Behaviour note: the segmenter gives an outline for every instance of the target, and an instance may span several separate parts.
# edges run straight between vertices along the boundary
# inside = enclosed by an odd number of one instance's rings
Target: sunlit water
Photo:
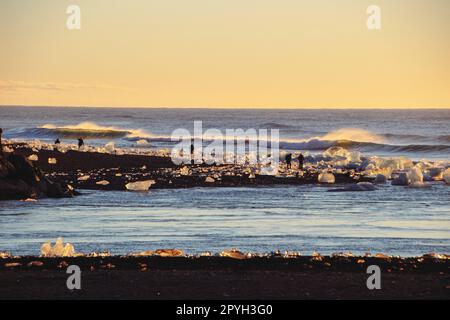
[[[63,200],[46,199],[33,203],[14,201],[0,202],[0,250],[9,250],[16,254],[37,254],[42,243],[61,236],[75,245],[76,250],[84,252],[107,250],[113,253],[126,253],[143,250],[175,247],[194,253],[206,250],[216,252],[233,247],[248,251],[297,250],[306,254],[316,250],[323,253],[350,251],[355,253],[376,252],[404,255],[416,255],[432,251],[450,253],[450,187],[435,182],[430,189],[415,189],[406,187],[382,186],[373,192],[326,192],[330,187],[308,186],[290,186],[250,188],[219,188],[153,191],[146,193],[84,191],[84,196]],[[415,159],[448,160],[450,156],[450,110],[209,110],[46,108],[22,108],[0,107],[0,124],[7,139],[38,139],[49,142],[60,136],[63,143],[74,143],[78,135],[86,137],[86,144],[101,145],[113,140],[118,146],[135,147],[136,139],[147,138],[153,148],[170,147],[170,133],[178,127],[193,131],[193,120],[202,120],[204,128],[232,129],[243,128],[279,128],[282,141],[297,141],[284,144],[289,148],[316,153],[323,152],[315,143],[306,144],[301,141],[317,137],[327,137],[332,140],[345,139],[361,143],[353,146],[364,154],[388,156],[403,156]],[[97,127],[111,127],[139,134],[130,138],[127,133],[87,130],[77,131],[52,129],[66,126],[73,127],[87,121],[94,122]],[[348,130],[336,131],[343,128],[355,128],[364,132]]]
[[[384,186],[373,192],[353,192],[341,193],[327,192],[328,187],[295,186],[247,188],[218,188],[175,190],[157,190],[146,193],[83,191],[84,195],[73,199],[54,200],[46,199],[36,203],[0,202],[0,248],[19,254],[37,254],[41,243],[61,236],[75,244],[76,250],[84,252],[108,250],[112,253],[123,253],[160,248],[180,248],[194,254],[205,250],[216,252],[226,248],[236,247],[242,250],[268,252],[276,250],[297,250],[306,254],[314,250],[324,253],[351,251],[355,253],[380,252],[410,256],[432,251],[450,253],[450,188],[442,184],[435,184],[430,190]]]

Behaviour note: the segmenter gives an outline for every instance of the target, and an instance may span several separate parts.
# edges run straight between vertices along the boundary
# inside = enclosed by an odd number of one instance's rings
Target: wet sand
[[[450,261],[431,258],[405,258],[345,257],[303,257],[289,258],[277,257],[253,258],[241,260],[221,257],[89,257],[55,258],[25,257],[10,259],[0,259],[0,299],[276,299],[450,299]],[[82,273],[82,289],[71,291],[66,288],[66,267],[72,264],[80,266]],[[367,277],[366,270],[369,265],[378,265],[381,269],[381,290],[368,290],[366,284]],[[12,262],[20,265],[11,266]]]

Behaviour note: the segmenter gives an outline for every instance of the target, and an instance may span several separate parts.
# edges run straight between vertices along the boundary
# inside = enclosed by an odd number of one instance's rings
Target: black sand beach
[[[15,145],[15,153],[27,157],[33,154],[39,156],[36,165],[43,170],[51,180],[64,184],[69,184],[76,189],[105,190],[126,190],[125,185],[130,182],[146,180],[154,180],[155,184],[150,188],[154,189],[173,188],[208,187],[231,187],[248,186],[283,185],[317,184],[319,170],[305,171],[303,177],[291,176],[281,177],[265,175],[257,175],[253,177],[241,167],[233,165],[190,165],[186,166],[195,173],[182,176],[179,172],[183,166],[176,166],[169,157],[126,154],[120,155],[92,152],[86,152],[70,151],[63,153],[57,151],[40,149],[39,152],[34,152],[27,146]],[[353,183],[373,180],[353,173],[348,172],[340,174],[335,174],[336,183]],[[220,178],[210,182],[206,181],[206,177],[210,177],[219,174]],[[56,158],[56,164],[49,164],[48,158]],[[83,176],[88,177],[85,181],[78,179]],[[107,181],[108,184],[97,184],[102,181]]]
[[[57,258],[25,257],[0,260],[0,299],[164,299],[352,299],[450,299],[450,260],[431,258],[394,258],[327,256],[285,258],[281,257],[253,258],[241,260],[222,257],[153,257],[91,257]],[[68,290],[66,286],[66,267],[73,264],[81,266],[81,290]],[[381,269],[381,290],[369,290],[366,285],[367,277],[366,270],[369,265],[378,265]]]

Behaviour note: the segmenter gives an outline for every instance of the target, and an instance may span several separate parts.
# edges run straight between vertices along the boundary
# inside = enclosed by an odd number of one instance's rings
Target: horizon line
[[[249,106],[236,107],[216,106],[218,107],[204,106],[129,106],[112,106],[74,105],[33,105],[11,104],[13,105],[5,104],[6,105],[0,104],[0,108],[5,107],[39,108],[94,108],[117,109],[206,109],[229,110],[301,110],[412,110],[410,109],[419,110],[448,110],[450,107],[426,107],[418,106],[396,107],[325,107],[318,106],[310,107],[311,106],[303,107],[248,107]]]

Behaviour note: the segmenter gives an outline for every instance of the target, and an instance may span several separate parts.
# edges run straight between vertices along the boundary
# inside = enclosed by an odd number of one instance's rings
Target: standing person
[[[57,138],[54,143],[54,151],[58,151],[58,148],[61,142],[60,142],[59,138]]]
[[[3,151],[2,140],[2,135],[3,131],[1,127],[0,129],[0,155],[3,155]]]
[[[300,153],[298,157],[299,169],[302,170],[303,170],[304,164],[304,157],[302,153]]]
[[[78,138],[78,149],[79,149],[84,146],[84,140],[82,138]]]
[[[289,153],[286,156],[285,161],[286,159],[286,165],[288,169],[291,169],[292,155],[293,154]]]
[[[190,147],[191,159],[191,165],[194,165],[194,146],[192,143]]]

